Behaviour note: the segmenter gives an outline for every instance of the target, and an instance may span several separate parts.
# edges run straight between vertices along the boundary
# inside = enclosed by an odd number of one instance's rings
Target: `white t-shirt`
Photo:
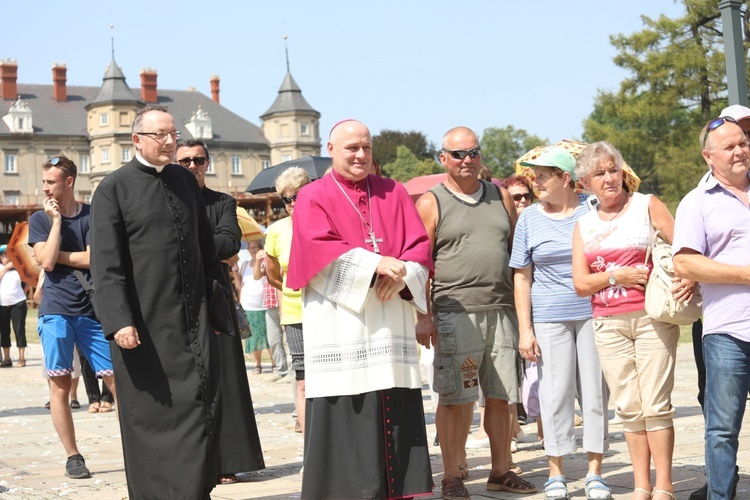
[[[263,294],[264,284],[267,278],[263,275],[260,280],[255,280],[253,276],[253,267],[250,262],[250,253],[246,250],[240,250],[240,259],[238,263],[238,267],[241,273],[242,281],[242,288],[240,294],[240,302],[244,310],[249,311],[257,311],[266,310],[263,306]]]
[[[14,305],[22,301],[26,300],[26,296],[23,290],[22,284],[19,273],[14,269],[10,269],[6,273],[0,281],[0,306],[9,306]]]

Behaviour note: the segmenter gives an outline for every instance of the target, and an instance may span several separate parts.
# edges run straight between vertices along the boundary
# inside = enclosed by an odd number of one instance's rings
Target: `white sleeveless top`
[[[580,218],[578,222],[581,236],[584,246],[584,252],[592,273],[606,272],[623,267],[644,265],[650,234],[649,206],[651,195],[633,193],[629,206],[624,214],[612,221],[605,221],[600,218],[597,211],[592,211]],[[637,311],[645,308],[645,292],[617,284],[603,289],[592,296],[593,317],[598,317]],[[651,261],[645,265],[651,270]]]

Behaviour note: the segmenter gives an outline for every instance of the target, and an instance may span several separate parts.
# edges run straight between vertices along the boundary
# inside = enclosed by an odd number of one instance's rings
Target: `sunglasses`
[[[48,161],[50,165],[54,166],[63,170],[69,175],[72,175],[71,171],[68,165],[64,164],[64,160],[59,157],[54,157],[48,160]]]
[[[706,126],[706,131],[704,135],[702,143],[704,147],[708,136],[710,132],[719,128],[724,124],[728,122],[735,124],[739,126],[739,124],[734,118],[727,116],[723,117],[720,117],[713,120]]]
[[[295,201],[296,201],[297,197],[297,194],[293,195],[295,196],[287,197],[282,195],[280,197],[284,204],[290,204]]]
[[[462,160],[468,155],[472,159],[474,159],[480,155],[481,151],[481,147],[477,147],[469,150],[449,150],[443,149],[444,152],[449,154],[452,158],[458,160]]]
[[[205,157],[198,156],[190,158],[190,157],[179,159],[178,158],[177,163],[184,167],[188,167],[192,162],[197,166],[203,166],[208,158]]]
[[[514,194],[512,195],[512,199],[517,202],[523,200],[521,199],[525,199],[529,201],[531,200],[531,193],[524,193],[522,194]]]

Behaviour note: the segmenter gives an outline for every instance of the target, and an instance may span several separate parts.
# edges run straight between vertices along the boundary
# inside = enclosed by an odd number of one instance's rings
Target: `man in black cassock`
[[[111,346],[118,396],[118,411],[130,499],[190,499],[209,498],[218,473],[218,434],[220,427],[219,355],[215,331],[232,332],[224,280],[199,187],[192,173],[172,163],[178,134],[172,116],[161,106],[147,106],[135,116],[132,138],[136,149],[136,158],[103,179],[93,196],[91,214],[91,269],[94,280],[96,312]]]
[[[219,445],[220,463],[218,484],[229,484],[237,481],[236,472],[245,472],[259,470],[265,467],[247,376],[242,341],[237,333],[239,329],[235,323],[234,335],[219,334],[218,339],[221,363],[220,385],[222,394],[222,428],[228,430],[220,434]],[[236,263],[236,256],[241,247],[241,232],[237,220],[235,199],[230,195],[212,190],[205,185],[205,176],[210,164],[210,157],[206,144],[199,140],[192,139],[177,143],[176,162],[193,173],[201,189],[209,221],[214,230],[213,237],[218,256],[222,263],[222,269],[229,283],[229,262]],[[233,294],[229,303],[233,307]]]

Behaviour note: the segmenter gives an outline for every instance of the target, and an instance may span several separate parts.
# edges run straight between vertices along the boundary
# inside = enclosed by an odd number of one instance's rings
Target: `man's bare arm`
[[[266,266],[267,279],[269,284],[281,292],[283,283],[282,277],[281,266],[276,257],[266,254],[265,260]]]
[[[88,269],[90,266],[90,247],[87,247],[86,251],[70,252],[59,251],[57,262],[61,264],[80,269]]]
[[[417,312],[416,337],[418,342],[425,347],[429,349],[431,345],[436,345],[437,337],[437,333],[432,319],[431,304],[431,280],[428,280],[426,287],[426,313]],[[419,198],[417,202],[416,207],[424,225],[429,238],[431,251],[434,249],[436,228],[438,219],[438,212],[437,201],[434,195],[428,192]]]
[[[500,187],[501,194],[504,205],[509,215],[510,223],[510,232],[508,242],[508,254],[511,254],[515,228],[518,217],[517,211],[515,205],[509,192],[504,188]]]
[[[707,257],[692,249],[683,248],[673,257],[673,261],[676,277],[704,283],[716,283],[739,284],[750,285],[750,266],[739,266],[721,263]]]

